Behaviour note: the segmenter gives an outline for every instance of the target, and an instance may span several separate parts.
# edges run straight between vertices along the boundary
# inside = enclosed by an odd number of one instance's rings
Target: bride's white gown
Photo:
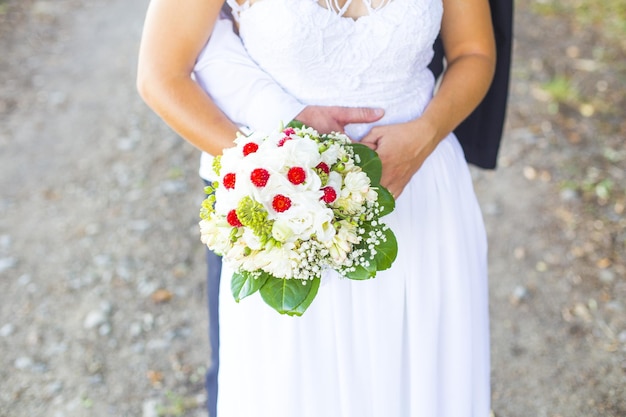
[[[301,318],[278,315],[256,294],[236,304],[230,292],[230,271],[224,269],[220,297],[220,363],[218,417],[488,417],[490,406],[488,308],[485,231],[463,152],[452,134],[443,141],[415,175],[398,200],[396,210],[385,219],[398,238],[399,253],[393,268],[368,281],[352,281],[329,274],[310,308]],[[381,124],[405,121],[419,116],[431,97],[435,80],[427,68],[432,56],[432,44],[438,33],[442,14],[441,0],[393,0],[355,20],[322,7],[316,0],[260,0],[249,6],[245,5],[234,11],[240,22],[240,35],[251,57],[289,92],[306,104],[384,107],[387,113]],[[353,139],[363,136],[371,126],[350,126],[347,132]]]

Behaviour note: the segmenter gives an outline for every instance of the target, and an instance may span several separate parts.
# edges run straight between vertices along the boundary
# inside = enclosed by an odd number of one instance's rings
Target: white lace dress
[[[220,297],[220,361],[218,417],[488,417],[490,406],[488,307],[485,232],[462,149],[453,135],[449,135],[426,161],[397,201],[397,209],[385,219],[398,238],[399,254],[393,267],[371,280],[355,282],[327,274],[315,300],[302,318],[282,316],[263,303],[258,293],[236,304],[230,292],[230,271],[224,269]],[[427,68],[432,56],[432,44],[439,30],[442,13],[441,0],[392,0],[355,21],[318,4],[316,0],[259,0],[251,6],[235,6],[242,39],[251,57],[290,93],[306,104],[385,107],[387,115],[378,124],[398,122],[418,117],[432,96],[434,80]],[[354,138],[362,137],[371,126],[354,124],[346,130]]]

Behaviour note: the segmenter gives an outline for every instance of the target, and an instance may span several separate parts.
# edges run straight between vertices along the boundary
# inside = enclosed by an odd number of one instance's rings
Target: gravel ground
[[[199,242],[197,224],[202,185],[197,175],[198,153],[169,130],[138,98],[134,85],[137,49],[147,1],[99,0],[0,0],[0,350],[0,417],[165,416],[204,416],[203,376],[207,360],[203,248]],[[511,103],[499,169],[495,172],[473,171],[490,238],[493,405],[497,417],[626,417],[626,304],[625,135],[626,44],[597,25],[545,8],[552,3],[518,0]]]

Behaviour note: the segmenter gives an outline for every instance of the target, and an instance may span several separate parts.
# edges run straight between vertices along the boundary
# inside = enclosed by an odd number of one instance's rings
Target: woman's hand
[[[391,192],[394,198],[398,198],[404,188],[426,159],[434,150],[439,142],[436,129],[423,119],[417,119],[410,122],[380,126],[374,127],[360,142],[376,151],[381,159],[383,166],[381,184]]]
[[[463,121],[480,102],[489,88],[495,67],[495,44],[490,15],[489,4],[486,0],[444,0],[444,13],[442,21],[441,34],[446,55],[447,67],[438,90],[419,118],[409,122],[375,127],[365,136],[361,142],[377,151],[383,163],[383,169],[381,183],[397,198],[413,175],[441,141]]]

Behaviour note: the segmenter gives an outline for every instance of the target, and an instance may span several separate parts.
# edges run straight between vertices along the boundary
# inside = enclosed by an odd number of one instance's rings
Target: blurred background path
[[[136,57],[147,0],[20,0],[0,0],[0,417],[143,416],[204,416],[203,374],[207,359],[203,249],[198,239],[197,216],[203,186],[197,176],[198,153],[169,130],[138,98],[134,84]],[[618,0],[597,3],[586,0],[517,1],[515,57],[508,122],[498,171],[473,171],[490,238],[493,406],[497,417],[626,417],[626,146],[626,7]]]

